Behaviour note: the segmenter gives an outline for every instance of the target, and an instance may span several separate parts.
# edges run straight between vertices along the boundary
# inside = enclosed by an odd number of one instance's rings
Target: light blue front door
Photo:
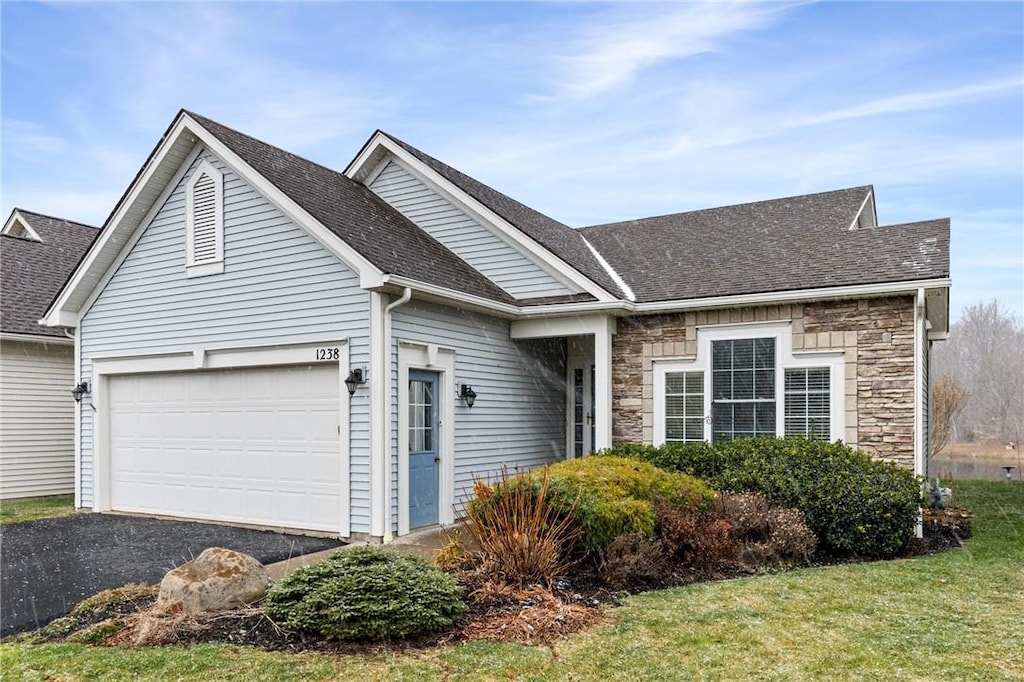
[[[409,371],[408,401],[409,485],[409,519],[411,528],[438,523],[439,453],[439,431],[438,376],[437,372]]]

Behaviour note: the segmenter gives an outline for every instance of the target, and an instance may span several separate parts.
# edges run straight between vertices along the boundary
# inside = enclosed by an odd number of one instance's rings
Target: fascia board
[[[566,285],[590,294],[603,301],[613,301],[617,298],[586,277],[571,265],[448,180],[378,131],[365,146],[345,171],[345,175],[354,179],[359,173],[363,165],[371,161],[378,147],[384,148],[419,178],[429,183],[449,201],[478,221],[494,227],[498,236],[528,257]]]
[[[4,332],[0,334],[0,340],[7,341],[14,341],[26,343],[34,343],[52,345],[73,345],[74,341],[66,337],[58,337]]]
[[[162,202],[157,200],[142,221],[131,227],[132,233],[118,249],[118,253],[99,275],[92,273],[93,283],[87,283],[87,277],[94,268],[100,255],[109,250],[111,241],[126,230],[125,217],[136,204],[147,185],[160,173],[171,176],[166,179],[161,198],[165,198],[183,172],[184,162],[171,170],[161,167],[171,149],[183,139],[193,145],[193,154],[200,145],[205,146],[244,180],[260,192],[273,204],[294,222],[303,227],[328,250],[359,275],[361,281],[375,282],[382,272],[310,215],[187,114],[182,112],[149,160],[83,260],[40,321],[47,326],[77,326],[77,314],[74,325],[60,322],[61,313],[84,311],[109,279],[110,268],[117,263],[139,230],[145,229],[155,210]],[[84,286],[89,287],[90,294],[77,310],[68,310],[69,299]]]
[[[305,229],[325,248],[332,253],[362,278],[364,271],[380,274],[379,269],[316,219],[209,132],[186,114],[185,116],[194,128],[194,132],[204,144],[239,176],[258,191],[294,222]]]
[[[654,302],[633,304],[632,309],[636,312],[669,312],[679,310],[757,305],[766,305],[811,300],[819,300],[899,294],[915,293],[919,287],[937,288],[950,286],[949,278],[939,279],[893,282],[810,289],[790,290],[729,296]]]
[[[4,225],[0,233],[4,234],[8,234],[15,222],[20,222],[31,236],[32,240],[39,242],[43,242],[40,236],[35,230],[27,219],[21,215],[18,209],[14,209],[7,221]]]

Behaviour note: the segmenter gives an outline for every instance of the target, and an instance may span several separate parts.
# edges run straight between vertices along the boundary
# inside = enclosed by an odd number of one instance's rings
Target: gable
[[[226,340],[244,334],[265,341],[274,337],[293,338],[307,333],[321,335],[328,329],[338,329],[346,317],[366,315],[369,295],[360,289],[357,275],[208,150],[201,150],[193,160],[94,299],[83,312],[82,327],[94,350],[108,347],[120,350],[180,346],[194,340]],[[194,178],[212,174],[223,176],[223,271],[190,277],[187,222],[189,186]]]
[[[41,237],[35,232],[22,216],[15,212],[7,224],[3,229],[2,234],[5,236],[9,236],[38,242],[42,241]]]
[[[517,299],[571,294],[575,292],[483,225],[435,191],[396,160],[391,159],[369,185],[370,189],[447,248]]]

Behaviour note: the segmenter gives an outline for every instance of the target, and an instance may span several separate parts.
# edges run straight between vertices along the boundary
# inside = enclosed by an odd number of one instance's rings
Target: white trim
[[[77,315],[79,320],[85,316],[95,303],[99,296],[109,283],[143,235],[146,229],[162,208],[189,169],[203,150],[202,144],[196,143],[164,188],[159,196],[132,234],[126,241],[81,306]]]
[[[766,305],[799,301],[870,297],[897,294],[915,293],[921,287],[934,288],[949,287],[952,282],[949,278],[927,280],[907,281],[794,290],[693,299],[688,299],[634,304],[630,310],[640,313],[645,312],[666,312],[681,310]]]
[[[44,323],[49,326],[77,326],[86,300],[94,293],[113,265],[113,259],[98,273],[90,274],[102,253],[108,250],[107,246],[126,229],[131,229],[125,245],[134,238],[137,231],[147,229],[148,223],[146,219],[134,225],[127,225],[127,215],[151,182],[162,182],[166,193],[168,184],[163,178],[177,176],[163,165],[171,150],[182,141],[195,147],[198,143],[204,146],[230,169],[295,223],[306,230],[326,249],[359,275],[361,286],[368,288],[382,285],[381,271],[313,217],[283,192],[271,183],[187,114],[182,112],[141,171],[106,224],[100,235],[44,317]],[[73,295],[85,286],[89,292],[83,299],[83,303],[72,310],[66,309]],[[150,207],[147,218],[160,204],[159,200]],[[181,171],[180,163],[174,170]]]
[[[845,352],[840,350],[793,352],[791,322],[773,322],[729,324],[699,327],[697,331],[697,354],[695,358],[657,358],[653,360],[654,386],[654,445],[665,443],[665,400],[666,372],[697,371],[704,373],[704,440],[711,442],[713,437],[713,425],[706,419],[712,412],[712,396],[710,371],[711,345],[713,341],[758,338],[774,338],[776,344],[775,379],[776,435],[782,437],[785,432],[785,369],[808,367],[830,367],[830,440],[845,439]]]
[[[82,406],[83,401],[75,401],[74,418],[74,508],[78,509],[82,508]],[[82,379],[81,365],[82,357],[82,350],[80,336],[76,331],[73,340],[74,346],[74,365],[73,384],[77,385]]]
[[[877,226],[877,217],[874,208],[873,193],[873,189],[869,189],[867,195],[855,215],[850,226],[848,227],[848,231],[852,231],[860,228],[860,221],[865,209],[868,205],[872,205],[872,224],[864,227],[872,228]]]
[[[594,332],[594,363],[595,367],[594,386],[594,403],[593,407],[595,426],[593,447],[595,451],[611,448],[613,444],[613,425],[612,392],[613,383],[612,378],[612,337],[615,331],[615,319],[605,316],[603,328]]]
[[[27,237],[11,234],[16,224],[18,225],[28,233],[27,239],[42,243],[43,241],[39,234],[33,229],[27,220],[20,213],[17,208],[15,209],[4,226],[0,234],[17,238],[25,239]]]
[[[408,170],[421,179],[428,182],[437,191],[452,203],[482,224],[494,226],[497,235],[516,247],[536,263],[567,285],[590,294],[603,301],[613,301],[617,298],[592,281],[567,262],[555,254],[418,159],[381,132],[377,131],[343,173],[354,181],[363,166],[377,154],[378,148],[384,148]],[[367,184],[366,178],[358,181]]]
[[[544,318],[520,320],[515,320],[510,323],[510,338],[517,339],[545,338],[567,336],[589,335],[605,331],[607,327],[609,316],[600,314],[591,315],[577,315],[570,317]]]
[[[57,337],[16,333],[9,333],[5,332],[0,334],[0,340],[27,343],[37,343],[47,345],[71,345],[75,342],[67,337]]]
[[[397,425],[398,435],[398,535],[409,534],[409,494],[408,391],[401,388],[408,386],[410,370],[422,370],[438,373],[438,395],[442,402],[439,417],[439,455],[441,464],[439,468],[438,513],[440,525],[454,524],[454,492],[455,428],[454,405],[457,399],[455,372],[455,349],[402,340],[398,340],[398,372],[397,381],[398,415]]]
[[[205,159],[196,166],[186,185],[186,277],[195,277],[223,273],[224,247],[224,174]],[[198,261],[195,252],[195,233],[196,225],[195,188],[199,181],[204,176],[212,180],[214,193],[214,252],[212,257]],[[220,265],[219,270],[214,266]]]
[[[348,396],[344,381],[348,374],[349,351],[347,338],[326,341],[309,341],[260,346],[242,346],[180,349],[157,354],[114,356],[92,359],[92,404],[95,410],[93,437],[93,511],[107,511],[111,510],[110,493],[110,444],[108,403],[110,378],[115,376],[143,373],[162,373],[233,368],[252,368],[291,365],[335,364],[338,368],[339,400],[339,425],[345,429],[345,434],[339,433],[339,537],[350,537],[351,498],[349,473],[351,426]],[[335,360],[316,360],[316,350],[326,346],[339,348],[339,357]],[[200,354],[204,360],[202,368],[197,368],[195,360]],[[76,440],[80,444],[80,432]]]
[[[925,476],[925,459],[928,455],[925,451],[925,417],[924,412],[925,384],[925,371],[921,364],[927,333],[925,329],[925,288],[918,289],[918,296],[914,297],[913,312],[913,473],[920,476]]]
[[[370,292],[370,367],[368,375],[370,407],[370,534],[374,537],[383,538],[390,528],[390,523],[385,523],[390,509],[389,491],[390,483],[386,474],[389,470],[390,453],[385,446],[389,441],[390,407],[388,403],[387,378],[389,374],[390,352],[385,339],[385,295],[377,292]]]
[[[583,241],[601,266],[621,290],[629,301],[635,301],[635,295],[632,290],[619,274],[591,243],[581,234]]]

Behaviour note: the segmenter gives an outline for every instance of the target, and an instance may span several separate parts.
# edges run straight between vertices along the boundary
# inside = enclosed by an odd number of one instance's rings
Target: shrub
[[[264,610],[272,619],[295,631],[315,633],[329,638],[355,640],[372,640],[407,637],[442,631],[451,627],[468,610],[460,597],[460,589],[451,577],[420,558],[375,547],[357,547],[339,552],[319,562],[300,568],[271,587],[266,596]]]
[[[563,495],[561,500],[551,489],[547,471],[543,470],[532,478],[510,478],[505,470],[501,478],[493,487],[479,480],[474,487],[475,498],[466,505],[461,523],[474,550],[466,550],[477,562],[480,573],[499,581],[523,585],[540,582],[550,585],[557,576],[562,574],[573,564],[567,557],[572,545],[580,534],[580,528],[573,517],[577,499]]]
[[[658,517],[660,534],[667,551],[678,560],[693,567],[701,569],[710,569],[722,563],[735,560],[737,556],[737,545],[732,532],[732,525],[726,520],[719,518],[712,514],[677,509],[667,505],[658,505]]]
[[[585,549],[595,551],[608,548],[617,537],[638,533],[646,537],[653,537],[655,533],[654,503],[665,504],[675,508],[695,511],[709,508],[714,493],[704,482],[685,474],[663,470],[651,464],[632,459],[608,456],[591,456],[557,463],[546,468],[551,487],[559,493],[555,499],[562,513],[575,515],[582,527],[581,541]],[[536,481],[541,474],[533,472],[522,476]],[[576,509],[569,510],[565,505],[571,499]]]
[[[783,439],[767,438],[746,439],[710,446],[706,444],[674,444],[650,450],[631,450],[634,456],[661,466],[703,478],[713,487],[724,492],[756,492],[762,494],[770,505],[800,510],[824,553],[837,557],[854,556],[870,558],[889,558],[900,554],[910,541],[917,518],[920,501],[920,486],[912,474],[897,465],[876,460],[839,442],[830,443],[789,436]]]
[[[631,534],[616,538],[607,549],[602,552],[599,567],[600,575],[605,582],[616,587],[624,588],[645,587],[659,584],[664,579],[668,564],[662,540],[652,539],[640,534]]]

